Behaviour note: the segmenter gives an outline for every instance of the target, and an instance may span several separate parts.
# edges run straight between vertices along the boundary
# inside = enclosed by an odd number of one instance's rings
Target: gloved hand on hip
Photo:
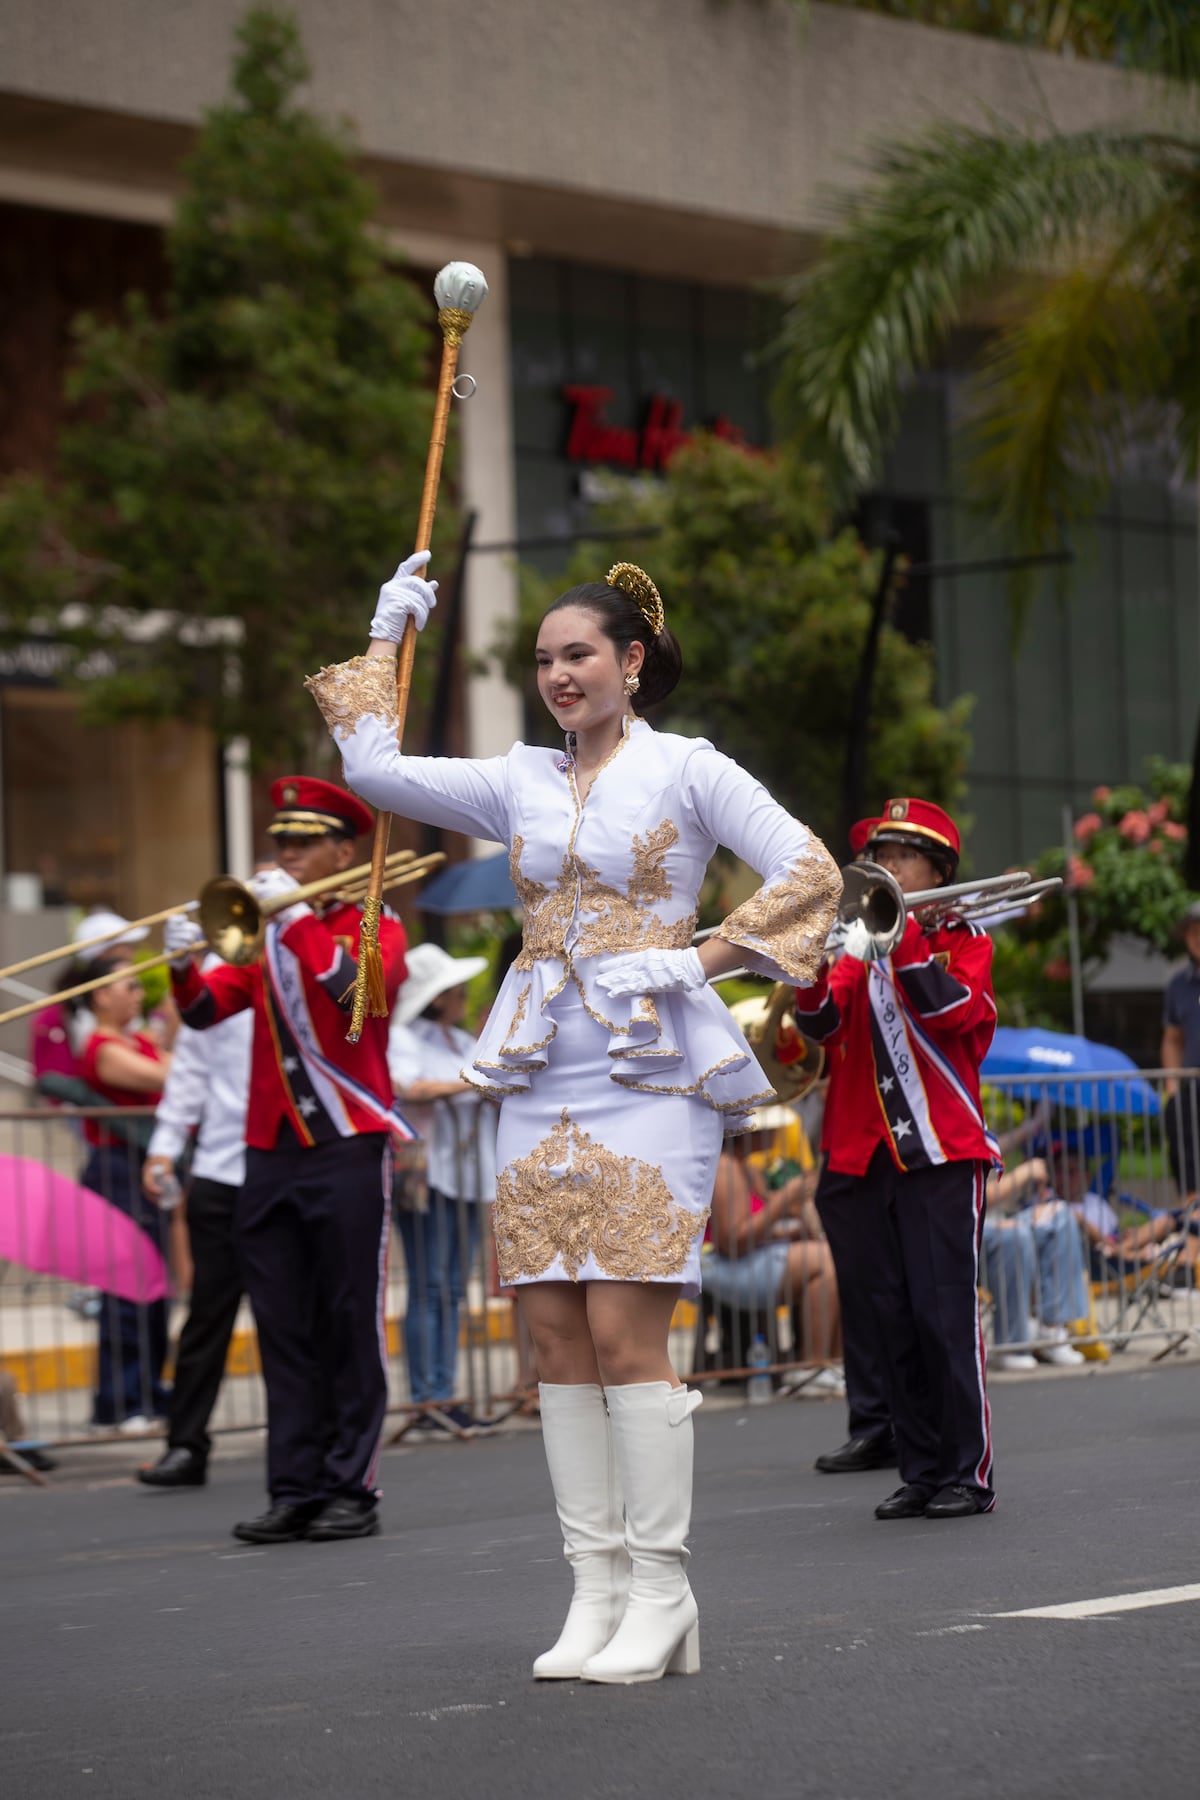
[[[647,994],[695,991],[706,986],[707,978],[698,952],[693,946],[686,949],[653,950],[619,955],[604,965],[595,978],[596,986],[612,999]]]
[[[403,561],[392,578],[381,587],[378,605],[369,630],[370,639],[401,643],[409,616],[413,618],[417,631],[423,629],[436,602],[437,581],[425,581],[418,573],[430,560],[430,551],[419,551]]]
[[[289,893],[298,891],[300,884],[281,868],[269,868],[257,872],[251,876],[245,885],[261,905],[267,902],[275,902]],[[279,909],[272,908],[269,916],[272,922],[285,928],[299,918],[311,914],[311,908],[302,901],[294,905]]]
[[[204,942],[204,934],[197,922],[181,913],[171,915],[165,922],[163,934],[164,949],[171,957],[170,967],[181,973],[189,966],[193,955]]]

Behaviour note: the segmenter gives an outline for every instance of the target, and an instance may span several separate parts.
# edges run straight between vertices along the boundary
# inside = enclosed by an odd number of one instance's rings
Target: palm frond
[[[1185,167],[1200,165],[1200,144],[1160,142],[1157,154],[1148,154],[1145,134],[1105,129],[1041,138],[1005,126],[989,132],[956,125],[940,125],[911,144],[883,150],[875,159],[875,178],[860,198],[843,199],[836,208],[834,233],[817,267],[791,285],[779,349],[783,359],[778,399],[784,422],[796,431],[816,431],[832,460],[860,484],[869,479],[883,439],[895,422],[901,385],[915,369],[927,364],[973,300],[1002,274],[1051,262],[1071,246],[1125,233],[1158,207]]]
[[[1035,553],[1061,541],[1063,520],[1083,518],[1101,499],[1132,436],[1171,415],[1190,355],[1194,332],[1186,296],[1192,258],[1179,250],[1176,206],[1164,203],[1128,233],[1101,260],[1072,268],[1015,299],[1012,323],[999,333],[985,354],[973,396],[971,489],[992,511],[1020,552]],[[1029,580],[1013,585],[1014,625],[1018,633],[1033,587]],[[1200,367],[1191,366],[1191,383],[1200,378]]]

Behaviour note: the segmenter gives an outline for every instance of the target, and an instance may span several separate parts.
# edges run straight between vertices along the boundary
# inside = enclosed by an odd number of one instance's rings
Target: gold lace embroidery
[[[590,1255],[609,1278],[624,1280],[651,1280],[683,1275],[695,1238],[702,1232],[708,1211],[693,1215],[673,1198],[660,1167],[612,1152],[571,1121],[565,1106],[558,1126],[524,1157],[512,1161],[497,1177],[494,1227],[501,1282],[537,1279],[559,1258],[565,1275],[574,1281]]]
[[[811,849],[780,879],[761,888],[727,917],[715,935],[766,959],[789,980],[805,986],[816,980],[824,954],[824,946],[843,890],[840,872],[824,847],[814,840]]]
[[[527,1015],[528,1005],[531,993],[531,984],[526,984],[521,990],[518,996],[516,1006],[505,1036],[505,1042],[508,1042],[524,1022]]]
[[[333,737],[340,742],[354,735],[359,721],[367,715],[376,715],[385,727],[395,729],[398,724],[395,662],[390,658],[359,655],[344,663],[328,666],[306,679],[304,686],[313,695]]]
[[[559,877],[554,887],[550,888],[522,873],[519,861],[524,849],[524,837],[515,834],[510,852],[510,874],[524,913],[521,951],[513,964],[518,971],[526,971],[541,959],[562,959],[565,955],[566,934],[575,910],[578,884],[572,872],[571,850],[564,854]]]
[[[688,948],[692,943],[697,919],[694,913],[675,921],[662,921],[649,910],[650,902],[670,900],[672,888],[663,865],[668,852],[679,840],[679,830],[668,818],[652,831],[632,837],[633,867],[624,891],[602,880],[599,871],[574,853],[574,831],[553,889],[525,875],[519,866],[525,839],[516,834],[510,854],[510,873],[524,912],[523,944],[514,966],[524,971],[541,959],[566,959],[566,935],[578,909],[580,928],[572,959],[644,949]]]

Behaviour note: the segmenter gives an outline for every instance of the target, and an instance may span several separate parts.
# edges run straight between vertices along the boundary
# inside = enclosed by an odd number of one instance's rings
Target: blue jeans
[[[395,1215],[405,1251],[408,1289],[404,1331],[411,1400],[418,1403],[449,1401],[455,1396],[460,1308],[470,1270],[477,1253],[480,1235],[480,1202],[455,1200],[429,1188],[427,1212],[398,1209]]]
[[[983,1234],[983,1271],[996,1305],[994,1338],[997,1345],[1024,1341],[1030,1332],[1031,1314],[1049,1326],[1087,1317],[1089,1304],[1088,1279],[1080,1230],[1070,1206],[1060,1202],[1051,1204],[1049,1216],[1036,1219],[1030,1210],[1007,1220],[986,1219]]]
[[[93,1405],[93,1423],[111,1426],[128,1417],[163,1415],[169,1407],[170,1391],[162,1381],[168,1341],[167,1304],[163,1298],[141,1305],[107,1292],[100,1297],[97,1382]],[[128,1145],[92,1149],[81,1178],[82,1185],[102,1195],[141,1228],[157,1249],[164,1250],[165,1236],[162,1213],[143,1197],[140,1185],[143,1153]]]

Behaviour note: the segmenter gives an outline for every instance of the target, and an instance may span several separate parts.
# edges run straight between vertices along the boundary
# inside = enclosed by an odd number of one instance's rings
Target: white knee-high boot
[[[553,1647],[535,1660],[532,1673],[539,1679],[578,1679],[587,1658],[602,1648],[615,1631],[624,1611],[629,1580],[629,1560],[625,1545],[621,1493],[613,1452],[611,1428],[603,1393],[598,1385],[539,1385],[543,1438],[564,1544],[564,1554],[574,1570],[574,1595],[561,1634]]]
[[[658,1679],[665,1673],[693,1674],[699,1671],[698,1611],[686,1574],[688,1555],[685,1545],[691,1514],[694,1439],[691,1415],[703,1397],[662,1381],[611,1387],[606,1390],[618,1471],[625,1498],[626,1539],[632,1564],[628,1602],[616,1634],[582,1667],[585,1680],[624,1685]]]

